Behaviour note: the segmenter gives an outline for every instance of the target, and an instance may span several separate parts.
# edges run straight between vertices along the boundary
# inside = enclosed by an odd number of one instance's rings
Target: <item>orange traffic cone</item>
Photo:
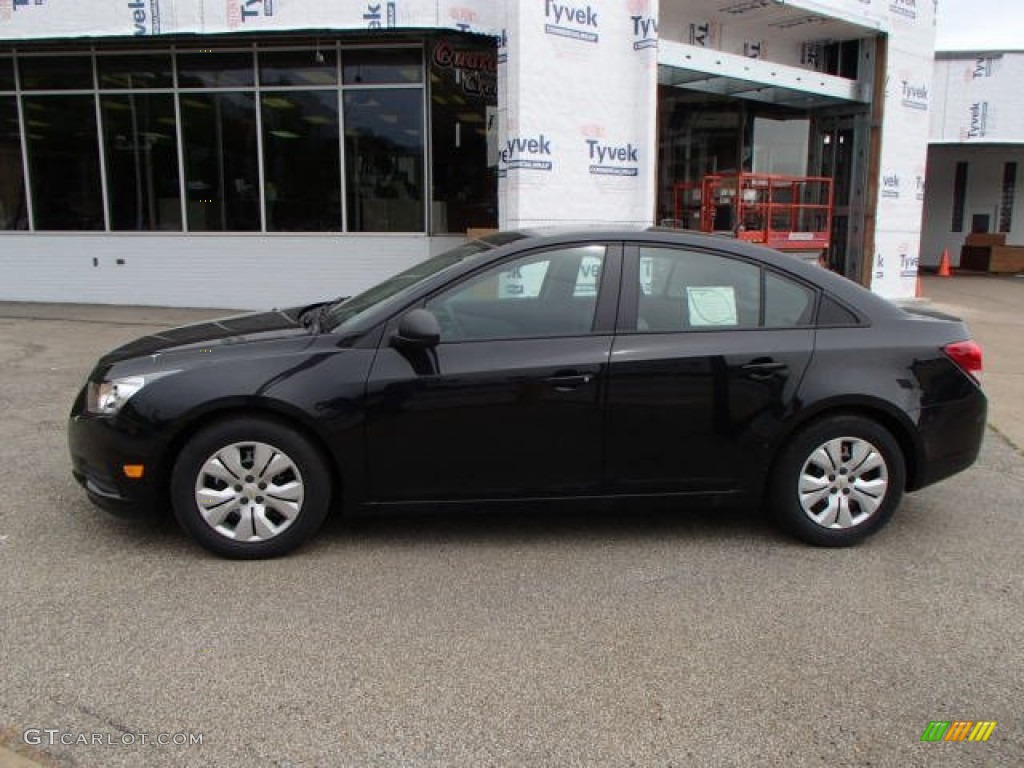
[[[920,275],[916,276],[915,291],[915,298],[922,298],[923,294],[922,283]]]
[[[938,276],[943,277],[951,277],[950,263],[949,260],[948,249],[944,249],[942,255],[938,271]]]

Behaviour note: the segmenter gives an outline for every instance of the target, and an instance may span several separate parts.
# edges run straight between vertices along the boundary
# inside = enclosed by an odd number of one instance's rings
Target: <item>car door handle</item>
[[[788,370],[788,363],[769,360],[754,360],[742,366],[742,370],[749,378],[760,379],[770,378],[775,373],[782,372]]]
[[[551,384],[556,391],[566,392],[571,391],[587,384],[593,379],[593,375],[588,373],[581,374],[575,373],[570,374],[550,376],[546,379],[547,383]]]

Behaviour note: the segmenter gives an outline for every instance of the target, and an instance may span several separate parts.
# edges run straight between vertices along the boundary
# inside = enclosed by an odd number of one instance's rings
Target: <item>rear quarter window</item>
[[[814,314],[815,294],[814,290],[802,284],[769,271],[765,271],[765,287],[764,328],[782,328],[812,325]]]
[[[817,325],[822,326],[845,327],[861,325],[861,321],[857,315],[830,296],[826,294],[822,298],[818,313]]]

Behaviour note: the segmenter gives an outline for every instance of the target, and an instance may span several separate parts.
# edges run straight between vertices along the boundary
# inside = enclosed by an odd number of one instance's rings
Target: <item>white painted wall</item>
[[[1003,171],[1005,162],[1017,162],[1018,167],[1011,229],[1007,236],[1007,244],[1024,245],[1024,146],[983,146],[959,144],[934,144],[929,150],[924,208],[925,213],[922,237],[921,259],[922,265],[934,267],[939,264],[943,249],[948,249],[951,266],[959,265],[960,250],[970,229],[972,214],[985,213],[990,214],[993,232],[998,229],[998,211],[1002,190]],[[954,178],[956,162],[968,162],[968,171],[963,232],[951,232]]]
[[[333,236],[221,235],[1,233],[0,242],[0,300],[254,309],[293,306],[361,291],[385,277],[463,241],[461,237],[429,237],[422,235],[337,235]]]

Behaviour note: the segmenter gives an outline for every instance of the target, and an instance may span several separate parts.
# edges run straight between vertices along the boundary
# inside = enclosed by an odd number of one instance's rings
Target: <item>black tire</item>
[[[900,503],[905,485],[905,460],[899,444],[886,428],[869,418],[848,414],[822,418],[805,427],[788,442],[776,467],[770,495],[772,510],[783,527],[798,538],[810,544],[835,547],[849,546],[860,542],[880,529],[887,523]],[[801,492],[801,482],[805,483],[806,495]],[[829,450],[817,453],[828,444]],[[842,514],[844,504],[848,517]]]
[[[331,477],[321,453],[302,435],[287,425],[269,419],[245,416],[216,422],[196,433],[186,444],[176,460],[171,477],[171,498],[175,516],[182,527],[202,546],[221,556],[238,559],[271,558],[291,552],[316,531],[326,517],[331,500]],[[200,497],[212,499],[203,509],[200,504]],[[238,479],[230,485],[220,477]],[[228,500],[219,502],[220,494]]]

